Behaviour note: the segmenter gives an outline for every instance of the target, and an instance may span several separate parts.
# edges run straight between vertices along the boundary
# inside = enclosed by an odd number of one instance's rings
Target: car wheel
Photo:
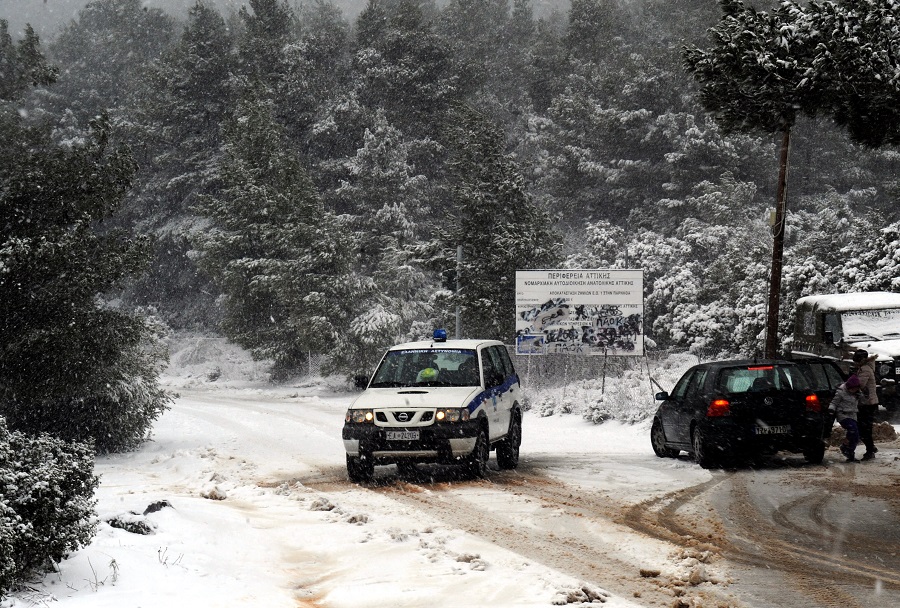
[[[498,444],[496,452],[498,465],[500,469],[514,469],[518,466],[521,438],[521,423],[518,414],[514,414],[507,437],[503,441]]]
[[[348,476],[350,480],[355,483],[364,483],[370,481],[374,474],[374,464],[370,457],[356,457],[348,455],[346,456]]]
[[[810,464],[819,464],[823,462],[826,446],[824,441],[815,440],[802,452],[805,458]]]
[[[703,433],[699,428],[695,428],[692,433],[692,444],[694,460],[703,468],[711,468],[716,465],[716,460],[712,451],[713,447]]]
[[[478,434],[475,447],[471,455],[467,466],[469,475],[474,478],[482,478],[486,477],[488,458],[489,460],[490,446],[486,430],[482,428]]]
[[[654,453],[661,458],[673,458],[678,456],[679,450],[672,449],[667,447],[665,441],[665,436],[662,425],[659,419],[654,419],[651,430],[651,442]]]

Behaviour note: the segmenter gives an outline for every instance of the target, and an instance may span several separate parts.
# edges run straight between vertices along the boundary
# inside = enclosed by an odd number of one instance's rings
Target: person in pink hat
[[[835,414],[836,419],[846,432],[846,438],[840,448],[843,455],[847,458],[847,462],[857,462],[855,451],[859,441],[859,431],[857,421],[857,417],[861,400],[860,385],[860,378],[854,374],[838,387],[828,409]]]

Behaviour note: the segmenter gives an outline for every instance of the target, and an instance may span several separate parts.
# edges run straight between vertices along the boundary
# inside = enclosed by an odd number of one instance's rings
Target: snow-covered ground
[[[538,559],[529,558],[435,518],[386,492],[347,483],[340,434],[344,412],[355,393],[321,379],[277,387],[265,381],[264,369],[224,342],[199,343],[174,353],[171,374],[164,379],[178,396],[173,407],[156,423],[152,440],[135,453],[98,457],[95,469],[102,479],[98,494],[99,533],[93,542],[59,565],[59,570],[0,604],[4,608],[35,606],[121,608],[326,606],[332,608],[580,605],[594,598],[611,607],[636,606],[634,598],[618,597],[602,587],[586,585]],[[705,481],[711,475],[686,459],[659,461],[651,451],[646,424],[591,424],[577,414],[541,417],[529,411],[523,428],[522,467],[536,461],[549,475],[575,487],[637,501]],[[628,553],[628,560],[662,572],[688,567],[653,539],[638,540],[613,526],[596,533],[610,551]],[[523,527],[536,526],[547,510],[527,499],[491,504],[497,495],[508,501],[510,494],[488,492],[484,482],[444,482],[441,487],[454,486],[452,500],[463,501],[475,509],[515,511]],[[150,534],[137,534],[124,528],[143,525]],[[415,486],[415,492],[431,493],[427,482]]]

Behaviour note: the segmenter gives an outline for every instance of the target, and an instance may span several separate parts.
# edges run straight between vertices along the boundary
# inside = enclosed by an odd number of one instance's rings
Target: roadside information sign
[[[583,355],[643,355],[643,270],[603,269],[567,270],[525,270],[516,272],[516,347],[518,355],[559,353]]]

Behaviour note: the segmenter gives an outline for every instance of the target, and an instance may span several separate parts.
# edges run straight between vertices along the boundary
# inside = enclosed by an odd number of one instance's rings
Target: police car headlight
[[[887,376],[891,375],[892,371],[892,367],[889,363],[885,363],[880,365],[879,374],[882,376]]]
[[[345,418],[345,422],[350,423],[372,423],[374,420],[374,414],[372,410],[368,409],[352,409],[347,411]]]
[[[460,422],[469,420],[469,411],[465,408],[450,408],[448,409],[443,409],[437,410],[435,417],[438,422]]]

